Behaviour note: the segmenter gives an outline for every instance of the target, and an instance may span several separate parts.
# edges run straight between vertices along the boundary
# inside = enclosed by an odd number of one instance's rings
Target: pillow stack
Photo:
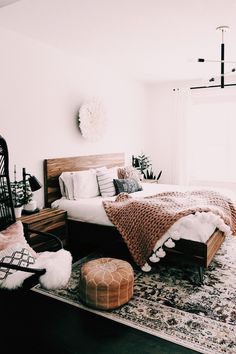
[[[72,200],[78,200],[81,198],[93,198],[101,195],[103,197],[112,197],[122,192],[131,193],[141,191],[142,188],[139,177],[139,173],[133,166],[127,166],[120,168],[118,167],[108,168],[104,166],[96,169],[92,169],[81,171],[63,172],[59,178],[59,183],[62,196],[67,199]]]

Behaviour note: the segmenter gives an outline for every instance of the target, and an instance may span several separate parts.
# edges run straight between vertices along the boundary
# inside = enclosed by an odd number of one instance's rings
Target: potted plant
[[[23,206],[29,203],[32,199],[33,194],[28,183],[26,181],[26,185],[24,187],[24,183],[21,179],[21,181],[15,181],[10,183],[11,187],[11,188],[13,203],[15,210],[16,217],[20,217],[22,212]]]
[[[161,176],[162,172],[162,169],[157,176],[156,174],[155,176],[153,169],[152,171],[152,166],[150,169],[146,171],[146,175],[145,175],[146,177],[144,178],[158,181]]]
[[[152,164],[150,158],[144,154],[142,153],[141,155],[135,156],[133,154],[132,159],[132,166],[139,170],[144,179],[149,179],[158,181],[161,176],[162,172],[161,170],[158,175],[154,174],[154,172],[152,168]]]
[[[140,173],[144,175],[144,179],[145,177],[145,172],[151,165],[150,159],[145,154],[141,154],[136,157],[134,156],[132,156],[132,166],[136,168],[136,169],[140,171]]]

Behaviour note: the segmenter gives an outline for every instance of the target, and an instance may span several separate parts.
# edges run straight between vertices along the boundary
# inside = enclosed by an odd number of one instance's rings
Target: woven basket
[[[129,301],[133,294],[134,275],[132,266],[127,262],[123,260],[111,258],[101,258],[87,262],[81,267],[81,275],[79,287],[79,295],[81,300],[89,306],[100,309],[113,309],[121,306]]]

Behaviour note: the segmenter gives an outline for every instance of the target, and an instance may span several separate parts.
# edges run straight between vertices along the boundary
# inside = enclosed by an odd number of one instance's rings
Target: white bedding
[[[216,227],[226,233],[230,233],[229,226],[225,225],[221,218],[210,212],[206,213],[198,213],[186,216],[177,221],[165,234],[162,239],[163,240],[174,234],[179,234],[181,238],[205,243],[213,233]],[[79,221],[109,226],[114,226],[108,218],[102,204],[102,200],[115,200],[116,196],[104,198],[100,196],[92,198],[86,198],[75,200],[69,200],[63,197],[60,199],[52,203],[52,207],[59,208],[67,211],[69,219]],[[155,194],[166,191],[184,191],[197,188],[185,188],[180,186],[154,183],[142,183],[143,190],[132,194],[132,198],[138,198]],[[155,248],[158,248],[158,243]]]

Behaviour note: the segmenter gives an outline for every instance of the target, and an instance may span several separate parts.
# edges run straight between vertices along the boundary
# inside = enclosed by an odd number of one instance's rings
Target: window
[[[186,146],[187,151],[186,156],[186,170],[188,177],[189,184],[201,184],[208,182],[213,185],[219,183],[227,184],[234,183],[236,188],[236,88],[212,89],[213,88],[191,92],[190,105],[186,122],[187,129]]]

